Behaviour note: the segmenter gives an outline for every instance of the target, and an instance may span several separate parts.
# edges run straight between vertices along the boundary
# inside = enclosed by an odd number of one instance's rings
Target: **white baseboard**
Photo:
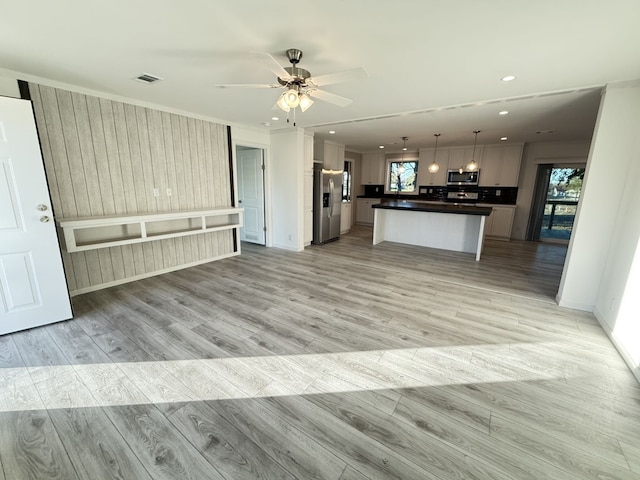
[[[561,299],[557,294],[555,298],[557,304],[561,307],[589,312],[593,312],[595,307],[594,305],[590,304],[585,304],[570,302]]]
[[[238,251],[189,263],[150,272],[112,281],[75,290],[70,292],[70,296],[73,297],[78,295],[111,287],[163,274],[215,261],[239,255],[241,254],[239,248]]]
[[[289,245],[275,244],[272,245],[273,249],[274,248],[295,252],[300,252],[304,250],[304,248],[300,248]]]
[[[614,346],[630,369],[630,370],[640,384],[640,365],[634,365],[631,355],[627,351],[616,335],[611,329],[604,317],[597,308],[593,308],[593,313],[598,322]]]

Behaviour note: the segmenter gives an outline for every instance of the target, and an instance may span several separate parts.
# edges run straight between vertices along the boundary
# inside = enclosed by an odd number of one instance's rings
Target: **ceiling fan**
[[[284,68],[272,55],[265,53],[253,53],[252,55],[260,61],[276,75],[277,83],[267,84],[219,84],[215,86],[222,88],[238,87],[249,88],[285,88],[284,92],[275,104],[286,112],[299,106],[303,113],[314,103],[312,98],[317,99],[343,107],[353,103],[351,99],[318,89],[322,86],[350,81],[360,80],[369,77],[363,68],[356,68],[341,72],[313,77],[308,70],[297,67],[304,53],[298,49],[288,49],[285,53],[292,66]]]

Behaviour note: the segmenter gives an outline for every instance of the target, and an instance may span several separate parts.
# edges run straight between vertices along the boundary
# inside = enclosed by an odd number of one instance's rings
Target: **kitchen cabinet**
[[[479,181],[479,186],[509,186],[516,187],[518,184],[518,178],[521,162],[523,148],[523,144],[517,144],[513,145],[486,145],[483,150],[481,164],[481,171]]]
[[[475,155],[473,145],[469,146],[450,147],[449,154],[448,169],[458,169],[462,166],[464,168],[474,159],[479,168],[482,168],[481,162],[483,149],[483,145],[477,145],[475,148]]]
[[[340,234],[344,234],[349,232],[351,227],[352,211],[352,202],[343,202],[341,205]]]
[[[361,170],[361,185],[384,185],[385,181],[385,163],[386,165],[385,155],[381,153],[367,153],[362,155]]]
[[[502,206],[479,204],[477,206],[490,206],[493,210],[490,216],[486,218],[484,234],[487,236],[504,240],[508,240],[511,238],[511,234],[515,210],[515,206]]]
[[[325,169],[338,170],[343,170],[344,166],[345,146],[324,140],[326,141],[318,141],[314,143],[314,155],[317,160],[322,162]]]
[[[433,148],[421,148],[419,151],[418,186],[422,185],[437,186],[442,186],[446,185],[447,173],[449,161],[449,148],[438,148],[436,153]],[[434,160],[434,153],[436,163],[440,166],[439,170],[435,173],[430,173],[428,169]]]
[[[356,223],[361,224],[369,225],[373,225],[374,221],[374,210],[372,207],[372,205],[380,203],[381,199],[373,199],[357,198],[357,204]]]

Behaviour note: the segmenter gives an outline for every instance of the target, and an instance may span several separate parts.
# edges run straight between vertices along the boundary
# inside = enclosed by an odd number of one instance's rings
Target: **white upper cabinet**
[[[447,173],[449,161],[449,148],[438,148],[436,153],[433,148],[420,148],[419,154],[418,186],[424,185],[435,186],[442,186],[446,185]],[[429,173],[429,166],[434,162],[434,153],[435,153],[435,160],[439,167],[438,173]]]
[[[523,144],[517,144],[515,145],[486,145],[483,149],[479,182],[479,186],[503,186],[516,187],[518,184],[518,180],[523,148]]]
[[[314,157],[318,160],[322,162],[325,169],[338,170],[343,170],[344,166],[345,150],[345,146],[343,145],[331,142],[324,140],[326,141],[314,141]]]
[[[366,153],[362,155],[361,172],[361,185],[383,185],[385,182],[385,155],[382,153]]]
[[[482,144],[475,147],[475,155],[474,152],[474,145],[468,146],[450,147],[449,152],[449,156],[448,169],[458,169],[461,167],[465,168],[470,163],[473,158],[479,167],[477,168],[482,168],[482,161],[481,163],[483,148]]]

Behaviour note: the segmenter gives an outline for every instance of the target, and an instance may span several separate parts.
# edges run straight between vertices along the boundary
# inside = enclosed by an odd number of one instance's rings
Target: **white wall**
[[[524,240],[526,236],[528,223],[534,191],[538,164],[553,163],[586,163],[590,145],[590,141],[576,141],[572,142],[540,142],[525,144],[519,178],[517,205],[513,224],[512,239]]]
[[[20,94],[17,81],[15,77],[6,74],[0,73],[0,96],[6,96],[16,98],[20,98]]]
[[[236,145],[240,145],[258,148],[267,148],[270,143],[270,135],[268,130],[256,130],[238,126],[232,126],[231,128],[232,142]]]
[[[640,173],[640,142],[637,137],[640,130],[640,80],[632,82],[608,85],[601,104],[586,171],[584,186],[557,299],[560,305],[594,312],[606,331],[610,333],[616,345],[637,372],[640,355],[638,304],[638,245],[640,237],[640,215],[637,208],[640,203],[640,190],[636,187]]]
[[[615,319],[610,315],[600,313],[600,302],[597,303],[595,312],[602,325],[609,333],[613,341],[631,368],[636,377],[640,382],[640,318],[638,314],[640,310],[640,273],[640,240],[636,246],[634,258],[630,265],[629,274]],[[606,303],[606,292],[604,299]]]
[[[622,206],[622,180],[628,171],[634,155],[637,159],[638,152],[633,152],[640,127],[640,86],[631,87],[626,84],[607,86],[600,108],[586,170],[583,188],[558,295],[560,305],[589,311],[593,310],[603,274],[608,253],[620,240],[613,236],[618,211]]]
[[[604,124],[605,116],[617,115],[616,121],[602,128],[603,137],[598,137],[598,145],[609,149],[608,156],[619,158],[617,174],[610,175],[617,181],[616,187],[620,193],[620,201],[615,211],[608,212],[613,221],[610,247],[606,253],[601,281],[595,300],[594,312],[604,327],[612,336],[614,341],[640,378],[638,366],[640,362],[640,248],[640,214],[637,209],[640,204],[640,190],[637,185],[640,174],[640,140],[638,136],[640,129],[640,82],[634,85],[625,84],[608,90],[602,115]]]
[[[289,128],[271,132],[270,190],[270,194],[272,217],[272,238],[274,247],[301,252],[304,248],[304,130],[300,128]]]

